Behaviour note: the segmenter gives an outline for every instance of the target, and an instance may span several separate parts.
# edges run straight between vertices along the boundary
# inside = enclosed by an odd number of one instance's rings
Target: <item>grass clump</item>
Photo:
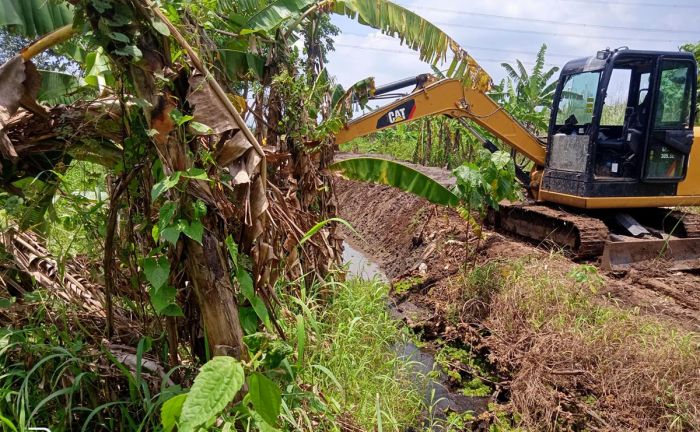
[[[491,334],[485,341],[499,367],[513,374],[511,390],[513,403],[526,425],[559,429],[595,426],[608,430],[690,430],[700,428],[700,381],[697,374],[700,369],[697,334],[684,331],[650,317],[642,316],[636,311],[618,307],[597,294],[599,288],[606,283],[593,267],[572,267],[568,261],[554,255],[548,259],[526,260],[510,266],[506,282],[498,293],[494,294],[490,303],[490,313],[485,323]]]
[[[300,373],[301,379],[323,389],[324,395],[331,400],[330,406],[336,406],[340,415],[349,415],[357,425],[366,430],[374,430],[379,427],[389,430],[399,430],[417,423],[424,406],[419,386],[415,381],[415,371],[408,360],[400,356],[396,349],[410,337],[389,314],[386,304],[389,289],[387,285],[377,280],[371,281],[354,279],[337,286],[332,297],[321,304],[307,298],[305,309],[306,327],[312,329],[306,348],[305,364]]]

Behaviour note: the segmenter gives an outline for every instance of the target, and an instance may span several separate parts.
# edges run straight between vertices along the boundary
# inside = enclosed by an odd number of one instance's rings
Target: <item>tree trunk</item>
[[[227,355],[243,360],[247,360],[247,351],[243,342],[243,335],[239,320],[238,307],[234,295],[234,288],[232,284],[229,271],[220,242],[210,232],[204,231],[203,246],[192,240],[187,239],[187,267],[200,308],[209,345],[212,355]]]

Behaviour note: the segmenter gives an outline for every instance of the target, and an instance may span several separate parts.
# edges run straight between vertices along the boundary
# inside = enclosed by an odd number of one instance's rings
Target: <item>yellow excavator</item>
[[[485,92],[464,86],[459,80],[423,75],[376,89],[374,97],[390,94],[403,88],[414,87],[413,91],[390,104],[349,122],[336,138],[337,145],[380,130],[429,116],[442,115],[458,119],[470,127],[468,120],[480,126],[531,162],[526,170],[519,169],[518,177],[530,193],[527,202],[505,204],[493,219],[497,229],[540,242],[552,242],[565,247],[581,258],[588,259],[601,256],[603,267],[616,270],[650,259],[665,258],[673,269],[686,270],[700,268],[700,215],[682,211],[683,207],[700,206],[700,128],[695,128],[697,87],[697,63],[690,53],[645,51],[619,49],[599,51],[594,57],[571,60],[562,69],[554,97],[547,138],[540,139],[511,116]],[[493,151],[497,146],[482,137],[485,146]]]

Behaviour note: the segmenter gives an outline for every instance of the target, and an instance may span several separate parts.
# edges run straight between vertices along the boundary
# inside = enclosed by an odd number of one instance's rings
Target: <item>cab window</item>
[[[557,114],[556,124],[560,126],[566,124],[566,121],[573,115],[577,121],[573,124],[582,125],[591,123],[595,106],[601,72],[595,71],[593,72],[586,72],[568,76],[564,85],[559,103]]]
[[[663,61],[661,70],[659,96],[656,108],[655,119],[655,129],[684,129],[690,127],[690,119],[692,112],[692,96],[691,98],[693,74],[690,63],[683,61]]]

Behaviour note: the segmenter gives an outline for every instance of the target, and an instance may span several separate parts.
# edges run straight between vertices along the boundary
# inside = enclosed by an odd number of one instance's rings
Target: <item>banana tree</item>
[[[302,24],[316,14],[339,13],[399,38],[431,64],[452,59],[448,72],[475,87],[488,88],[491,80],[475,61],[446,34],[414,13],[387,1],[354,0],[312,2],[308,0],[222,2],[186,5],[182,2],[162,2],[162,9],[148,1],[122,0],[93,0],[63,2],[40,0],[7,0],[0,14],[0,25],[30,36],[57,29],[58,38],[42,38],[35,48],[38,52],[73,37],[91,42],[91,51],[83,60],[86,72],[99,72],[94,78],[88,73],[82,85],[97,85],[101,95],[115,95],[99,101],[109,107],[106,117],[118,126],[105,131],[98,141],[110,144],[123,159],[114,168],[115,187],[112,192],[104,261],[107,298],[111,298],[114,244],[120,206],[126,204],[143,217],[149,230],[132,233],[138,244],[138,254],[132,268],[140,268],[150,285],[151,302],[159,315],[179,315],[185,280],[193,286],[210,345],[243,357],[245,353],[238,317],[236,292],[244,292],[248,302],[272,304],[274,294],[270,289],[283,256],[276,246],[288,244],[300,220],[312,215],[319,202],[308,200],[303,208],[284,210],[285,196],[274,189],[267,194],[267,174],[279,172],[279,166],[269,169],[265,164],[286,159],[262,148],[227,95],[241,91],[234,78],[264,83],[261,94],[268,94],[280,53],[284,56]],[[12,80],[2,80],[3,89],[22,90],[2,105],[12,111],[20,104],[36,111],[27,115],[26,124],[41,124],[41,119],[67,108],[34,106],[37,85],[28,62],[31,52],[25,52],[10,72],[17,72]],[[319,172],[309,164],[311,158],[300,145],[294,157],[306,158],[291,173],[300,189],[318,191]],[[3,165],[18,166],[21,137],[15,127],[2,139]],[[238,240],[240,249],[252,257],[253,269],[238,267],[220,240],[230,235]],[[69,143],[68,136],[54,136],[41,146],[33,142],[37,154],[45,153],[56,140]],[[275,127],[285,113],[272,110],[262,122]],[[193,47],[178,29],[188,26],[188,37],[201,42]],[[76,145],[66,149],[71,156],[82,157]],[[252,271],[256,289],[252,292],[246,272]],[[135,187],[138,192],[126,201],[124,192]],[[108,60],[107,68],[98,65],[98,53]],[[272,207],[269,195],[284,206]],[[272,214],[278,219],[275,225],[267,223]],[[321,203],[323,209],[333,207],[330,201]],[[290,213],[301,219],[288,220]],[[176,350],[177,338],[169,346]],[[110,82],[120,85],[117,92]],[[299,192],[290,190],[288,197]]]

